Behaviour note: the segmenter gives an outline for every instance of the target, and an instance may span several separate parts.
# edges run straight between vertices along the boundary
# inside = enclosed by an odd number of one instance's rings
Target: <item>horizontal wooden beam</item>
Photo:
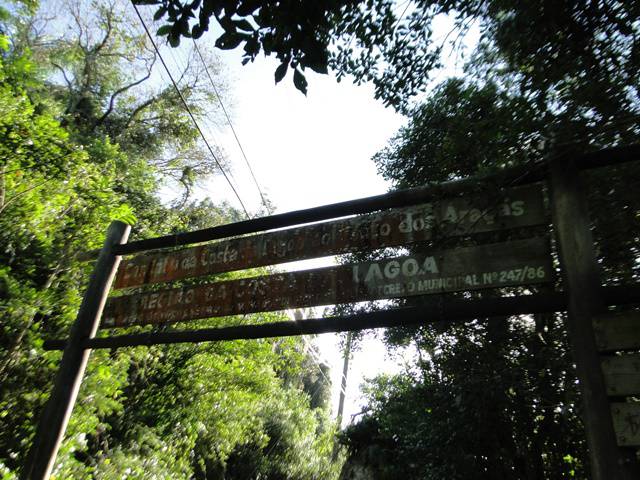
[[[640,145],[628,145],[623,146],[608,148],[584,154],[576,160],[576,167],[581,170],[598,168],[640,160]]]
[[[181,331],[154,332],[89,339],[85,344],[85,348],[113,348],[145,345],[250,339],[306,335],[425,324],[441,321],[457,321],[481,318],[564,311],[568,300],[563,292],[508,297],[476,299],[449,299],[442,301],[436,300],[432,303],[422,306],[371,312],[350,316],[343,316],[271,323],[267,324]],[[601,292],[607,305],[621,305],[640,301],[640,284],[634,285],[603,288]],[[45,350],[63,350],[66,340],[47,340],[44,345]]]
[[[450,299],[442,302],[436,301],[429,305],[370,312],[356,315],[278,322],[265,324],[182,331],[154,332],[92,339],[86,344],[86,348],[110,348],[128,346],[209,341],[265,338],[326,333],[427,323],[443,320],[458,320],[482,317],[487,311],[496,316],[512,315],[562,310],[566,304],[565,295],[561,293],[552,293],[506,297],[469,300],[465,299]],[[64,347],[65,340],[53,340],[45,342],[45,350],[56,350]]]
[[[539,168],[528,167],[519,167],[501,171],[491,175],[422,186],[410,189],[394,191],[384,194],[279,214],[222,225],[205,229],[131,242],[118,248],[117,254],[122,255],[148,250],[186,245],[281,228],[343,217],[353,215],[369,213],[381,210],[415,205],[446,197],[451,197],[465,193],[482,193],[490,189],[516,186],[532,183],[545,177],[547,169],[543,166]]]
[[[374,196],[248,220],[195,231],[130,242],[119,247],[115,253],[119,255],[124,255],[142,251],[186,245],[320,221],[352,215],[368,213],[385,209],[409,206],[452,195],[476,192],[481,193],[491,186],[498,188],[529,184],[546,178],[548,171],[547,164],[543,162],[506,169],[483,177],[476,177],[415,188],[390,192],[386,194]],[[640,159],[640,144],[622,147],[615,147],[585,154],[576,161],[576,165],[580,170],[602,167]]]

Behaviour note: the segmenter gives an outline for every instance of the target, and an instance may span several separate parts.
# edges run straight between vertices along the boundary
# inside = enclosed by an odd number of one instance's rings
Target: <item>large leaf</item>
[[[293,79],[295,87],[300,91],[306,96],[307,92],[307,87],[308,83],[305,77],[300,70],[296,69],[294,72],[294,76]]]
[[[162,36],[167,35],[169,34],[172,28],[172,25],[163,25],[158,29],[156,33],[158,36]]]
[[[285,61],[280,65],[277,68],[275,72],[275,82],[276,84],[280,82],[284,77],[285,76],[288,69],[288,62]]]
[[[155,22],[156,21],[160,20],[166,13],[168,9],[164,6],[161,6],[155,13],[153,18]]]
[[[254,57],[259,53],[260,49],[260,44],[258,40],[257,36],[252,36],[251,38],[247,40],[245,45],[244,48],[245,53],[249,56]]]
[[[248,32],[254,32],[254,27],[249,21],[242,19],[238,20],[233,20],[234,25],[239,29]]]
[[[180,44],[180,35],[171,33],[173,34],[171,34],[169,35],[168,40],[171,47],[175,48],[179,46]]]
[[[192,38],[197,39],[201,37],[204,32],[204,28],[198,24],[193,26],[191,34]]]
[[[226,32],[218,38],[215,43],[215,46],[223,50],[230,50],[236,48],[245,38],[243,35],[235,33],[230,32]]]

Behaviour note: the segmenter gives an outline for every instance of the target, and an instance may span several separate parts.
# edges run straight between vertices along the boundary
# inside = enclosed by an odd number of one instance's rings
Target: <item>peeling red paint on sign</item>
[[[103,327],[166,323],[204,318],[315,306],[459,291],[466,291],[490,288],[545,283],[553,279],[549,241],[545,238],[531,239],[445,250],[423,255],[413,255],[370,262],[212,283],[204,286],[189,287],[110,298],[103,317]]]
[[[490,195],[457,197],[408,208],[393,210],[239,238],[169,252],[140,255],[122,262],[114,284],[116,289],[188,278],[345,253],[406,245],[427,240],[543,224],[547,222],[540,185],[528,185]]]

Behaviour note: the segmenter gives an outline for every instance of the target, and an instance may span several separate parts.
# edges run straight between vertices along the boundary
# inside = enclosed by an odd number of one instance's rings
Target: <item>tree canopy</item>
[[[479,31],[483,66],[486,72],[496,69],[507,75],[514,87],[540,104],[554,104],[554,111],[562,110],[570,99],[581,99],[582,108],[566,114],[590,116],[593,122],[609,121],[612,114],[619,115],[637,94],[638,76],[637,19],[640,13],[636,2],[582,2],[549,0],[533,3],[475,0],[412,2],[397,3],[392,0],[336,0],[328,2],[262,1],[257,0],[184,2],[180,0],[140,0],[135,3],[157,6],[155,18],[166,23],[157,30],[176,46],[181,36],[199,38],[209,27],[213,18],[222,31],[215,43],[221,49],[244,48],[244,62],[253,61],[260,52],[275,56],[281,62],[275,73],[276,82],[283,78],[288,68],[294,71],[294,82],[300,90],[306,91],[305,68],[324,74],[330,69],[340,78],[351,74],[357,82],[373,81],[377,96],[387,104],[406,111],[411,99],[428,87],[434,71],[443,64],[443,59],[464,47],[465,35],[472,29]],[[434,35],[434,20],[446,16],[453,20],[451,30],[443,39]]]
[[[560,151],[578,153],[607,146],[637,144],[640,139],[637,63],[637,6],[612,2],[539,2],[532,4],[493,2],[454,3],[456,20],[475,18],[481,35],[477,47],[466,62],[463,75],[442,81],[408,111],[409,123],[373,158],[381,175],[392,182],[394,188],[405,188],[454,179],[467,178],[519,164],[534,168]],[[457,324],[444,322],[418,328],[390,329],[382,335],[390,350],[412,345],[418,357],[408,373],[369,380],[364,416],[344,432],[343,440],[350,452],[345,478],[478,478],[589,478],[589,469],[581,416],[581,402],[562,315],[534,315],[514,318],[477,319]],[[640,174],[637,164],[595,171],[584,175],[604,284],[638,281],[638,255],[636,243],[640,205],[629,180]],[[403,303],[428,302],[427,298]],[[478,8],[465,11],[464,5]]]
[[[382,337],[390,350],[411,346],[416,356],[407,373],[374,378],[367,382],[364,415],[343,433],[343,441],[350,453],[344,478],[476,479],[517,478],[589,478],[589,465],[584,438],[581,403],[563,316],[558,314],[473,319],[464,323],[442,321],[415,328],[388,329]],[[374,158],[382,175],[400,189],[459,178],[469,178],[516,164],[534,166],[555,153],[544,146],[545,117],[531,100],[495,81],[477,82],[472,79],[450,79],[436,88],[430,98],[416,109],[405,127]],[[590,172],[584,179],[589,198],[603,282],[607,285],[638,281],[638,256],[636,236],[640,207],[637,191],[629,187],[629,178],[637,178],[640,170],[637,163]],[[592,148],[589,143],[617,143],[620,131],[594,129],[576,148]],[[502,241],[518,237],[519,232],[507,232],[483,241]],[[472,297],[524,293],[518,290],[467,294]],[[414,248],[418,252],[441,246],[436,239]],[[437,304],[438,299],[405,300],[400,304]],[[638,131],[628,128],[626,141],[638,142]],[[457,245],[449,238],[447,246]]]

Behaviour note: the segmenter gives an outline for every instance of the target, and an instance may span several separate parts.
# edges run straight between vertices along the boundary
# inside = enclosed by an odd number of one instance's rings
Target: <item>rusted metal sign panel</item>
[[[597,346],[600,351],[609,351],[633,349],[640,348],[640,312],[635,310],[628,310],[630,311],[619,312],[603,315],[594,320],[594,330]]]
[[[640,354],[626,354],[624,355],[607,357],[602,360],[602,368],[605,380],[607,394],[613,396],[623,396],[640,394]]]
[[[611,403],[611,409],[614,429],[616,436],[618,445],[626,447],[635,447],[640,446],[640,403]]]
[[[437,237],[455,236],[542,224],[547,222],[540,185],[530,185],[481,196],[459,197],[409,208],[394,210],[235,239],[170,252],[142,255],[137,256],[122,263],[114,284],[117,289],[288,262],[351,252],[411,244]]]
[[[546,237],[446,250],[424,255],[414,255],[362,263],[213,283],[206,285],[110,298],[103,317],[103,327],[161,323],[302,307],[344,303],[497,287],[543,283],[552,280],[552,271],[549,242]]]

